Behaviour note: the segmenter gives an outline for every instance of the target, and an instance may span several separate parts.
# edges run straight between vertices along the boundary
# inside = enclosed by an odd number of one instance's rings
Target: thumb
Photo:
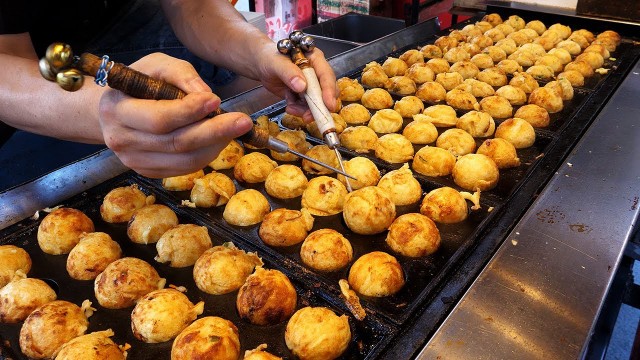
[[[282,57],[276,65],[275,70],[277,75],[284,84],[291,89],[294,93],[303,93],[306,89],[307,83],[305,78],[301,70],[293,63],[287,58]]]

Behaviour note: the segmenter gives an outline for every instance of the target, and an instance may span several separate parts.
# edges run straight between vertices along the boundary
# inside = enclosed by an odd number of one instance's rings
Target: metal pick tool
[[[68,91],[76,91],[82,87],[84,80],[84,73],[94,76],[97,84],[103,86],[108,85],[112,88],[119,90],[135,98],[161,100],[181,99],[187,95],[184,91],[162,80],[155,79],[121,64],[110,61],[106,55],[101,58],[86,52],[80,56],[74,56],[70,46],[62,43],[54,43],[47,48],[46,55],[39,61],[40,73],[48,80],[57,82],[62,88]],[[344,167],[340,170],[322,162],[290,149],[287,143],[269,135],[268,131],[254,126],[250,131],[237,138],[243,142],[261,148],[265,148],[282,153],[288,152],[343,175],[348,178],[355,178],[344,171]],[[208,116],[211,117],[227,112],[219,108]]]
[[[276,44],[280,53],[290,56],[291,60],[302,70],[307,82],[307,86],[304,96],[320,132],[323,136],[327,146],[335,151],[343,175],[345,174],[343,161],[340,153],[338,149],[340,142],[336,132],[335,123],[329,111],[326,107],[322,98],[322,91],[316,74],[308,59],[305,57],[304,52],[309,52],[313,50],[315,46],[313,38],[300,31],[295,31],[290,34],[288,39],[282,39]],[[349,179],[345,178],[345,184],[350,193],[352,189]],[[351,179],[358,180],[353,177],[349,176]]]

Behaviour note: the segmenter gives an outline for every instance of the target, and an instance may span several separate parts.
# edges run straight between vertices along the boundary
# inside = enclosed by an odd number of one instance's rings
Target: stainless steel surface
[[[632,70],[532,206],[508,236],[495,255],[419,355],[419,359],[574,359],[582,356],[589,341],[593,327],[638,215],[638,204],[640,197],[640,162],[639,151],[640,125],[637,121],[640,117],[640,64],[636,63]]]

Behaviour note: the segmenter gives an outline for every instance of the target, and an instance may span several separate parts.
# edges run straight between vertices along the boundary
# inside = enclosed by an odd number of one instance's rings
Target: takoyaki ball
[[[432,254],[438,250],[441,240],[440,233],[435,223],[431,219],[424,215],[417,213],[409,213],[399,216],[391,225],[385,241],[390,248],[395,252],[408,257],[420,257]]]
[[[457,223],[465,220],[468,215],[468,207],[465,199],[458,191],[450,187],[442,187],[433,190],[428,193],[421,202],[420,211],[421,214],[426,216],[436,222],[447,224]]]
[[[614,41],[616,45],[619,45],[622,39],[620,35],[616,32],[612,30],[606,30],[596,36],[596,39],[610,39]]]
[[[155,258],[156,261],[163,263],[169,263],[170,266],[179,268],[193,265],[200,256],[208,249],[212,247],[212,242],[206,227],[193,224],[180,224],[164,232],[156,244],[158,254]]]
[[[353,252],[350,242],[340,233],[332,229],[320,229],[309,234],[304,241],[300,250],[300,256],[303,263],[308,266],[316,270],[323,271],[335,271],[343,268],[352,260]]]
[[[263,194],[256,190],[252,189],[245,189],[232,196],[226,205],[223,213],[223,217],[226,222],[232,225],[241,226],[250,226],[261,222],[265,215],[271,210],[269,203]]]
[[[617,48],[617,44],[615,40],[611,38],[605,37],[601,37],[603,38],[597,38],[590,44],[593,45],[599,45],[603,46],[606,50],[610,52],[614,52]]]
[[[426,108],[423,112],[423,114],[428,116],[433,119],[430,121],[437,127],[451,127],[456,125],[458,118],[455,109],[450,106],[446,105],[434,105]]]
[[[49,302],[56,300],[57,296],[53,289],[46,283],[40,279],[30,278],[23,278],[9,283],[0,289],[0,323],[16,323],[24,320],[35,309]]]
[[[522,72],[523,70],[522,66],[516,61],[511,59],[507,59],[499,62],[496,66],[498,68],[505,72],[507,74],[513,74],[517,72]]]
[[[94,231],[94,225],[91,219],[79,210],[71,208],[58,208],[45,216],[38,228],[37,237],[38,243],[43,252],[53,255],[67,254],[79,241],[81,234]],[[109,201],[107,208],[111,210],[110,215],[115,215],[109,219],[115,219],[118,211],[128,206],[117,206],[120,205],[135,205],[132,203],[124,204],[121,202],[113,202]],[[104,202],[107,203],[107,197]],[[140,201],[144,201],[143,197]]]
[[[585,49],[590,43],[584,36],[576,33],[572,33],[569,37],[568,40],[572,41],[578,44],[581,48],[581,49]]]
[[[365,153],[374,149],[378,139],[378,137],[374,130],[366,126],[347,127],[339,136],[341,144],[346,148],[361,153]]]
[[[194,266],[193,273],[194,280],[197,286],[200,290],[209,294],[218,295],[225,294],[237,290],[243,285],[247,278],[254,270],[256,266],[263,266],[262,260],[254,253],[249,253],[237,248],[232,243],[228,243],[221,246],[216,246],[206,251],[199,257]]]
[[[557,92],[560,93],[563,100],[571,100],[574,95],[574,90],[570,82],[566,79],[560,78],[560,79],[546,83],[545,87],[555,88]]]
[[[54,300],[38,307],[28,316],[21,327],[19,341],[20,348],[23,354],[30,358],[37,359],[46,359],[53,358],[63,344],[85,333],[89,324],[87,317],[80,307],[70,302],[61,300]]]
[[[433,81],[435,78],[435,74],[433,70],[429,67],[427,63],[416,63],[411,66],[406,73],[406,77],[410,79],[417,85],[419,85],[429,81]],[[384,82],[383,84],[377,87],[384,87]]]
[[[513,113],[513,109],[511,104],[506,98],[499,96],[490,96],[481,100],[479,104],[482,111],[488,114],[494,118],[502,119],[511,117]]]
[[[530,39],[528,40],[533,40],[537,38],[538,38],[539,35],[535,30],[531,29],[525,29],[527,28],[517,31],[527,36]]]
[[[477,80],[482,81],[492,86],[496,87],[505,86],[508,82],[506,75],[506,73],[499,68],[495,67],[485,69],[478,73]]]
[[[241,182],[252,183],[257,183],[264,182],[271,171],[278,166],[278,163],[265,154],[258,152],[253,152],[243,156],[235,166],[233,171],[235,179]]]
[[[412,50],[408,50],[401,55],[400,55],[399,59],[405,62],[409,67],[416,63],[423,63],[424,61],[424,57],[420,51],[416,49],[410,49]]]
[[[237,360],[240,355],[240,342],[237,328],[231,321],[218,317],[208,316],[203,318],[198,319],[184,329],[175,339],[172,345],[171,354],[171,360],[213,359],[220,360]]]
[[[171,340],[175,337],[190,324],[204,311],[204,302],[202,301],[194,305],[184,293],[174,289],[168,288],[153,291],[145,295],[138,301],[131,314],[131,326],[133,334],[137,339],[147,343],[159,343]]]
[[[301,196],[308,183],[307,178],[299,167],[294,165],[286,164],[277,167],[271,172],[269,174],[265,182],[265,191],[271,196],[278,199],[289,199]],[[327,145],[318,145],[322,147]]]
[[[549,25],[549,30],[551,30],[555,31],[559,34],[562,39],[566,39],[571,35],[572,31],[570,27],[562,24],[557,23],[550,26]]]
[[[349,179],[352,189],[356,190],[366,186],[375,186],[380,179],[380,172],[374,163],[366,157],[355,157],[343,163],[344,167],[346,173],[356,178],[357,180]],[[336,178],[346,185],[345,175],[339,174]]]
[[[451,64],[460,61],[470,60],[471,56],[466,50],[460,47],[454,47],[445,52],[446,53],[442,57]]]
[[[387,191],[388,195],[396,206],[408,205],[416,203],[420,198],[422,194],[422,189],[420,184],[414,177],[407,163],[405,164],[399,169],[390,171],[381,178],[377,185],[379,187]]]
[[[505,39],[506,37],[504,33],[500,30],[496,28],[493,28],[488,30],[482,34],[488,37],[492,40],[494,44],[501,40]]]
[[[525,92],[520,88],[510,85],[505,85],[496,90],[496,95],[504,98],[508,100],[511,105],[521,105],[526,104],[527,100],[527,96]]]
[[[530,42],[531,42],[531,40],[527,34],[520,31],[517,31],[507,35],[508,40],[509,39],[513,39],[517,46],[521,46]]]
[[[564,79],[568,80],[573,87],[579,87],[584,85],[584,76],[579,72],[575,70],[568,70],[561,73],[557,76],[557,79]]]
[[[81,235],[79,243],[72,249],[67,258],[66,269],[71,278],[78,280],[93,280],[112,262],[120,258],[122,254],[119,244],[113,240],[109,235],[103,232],[92,232]]]
[[[478,45],[481,49],[491,46],[495,43],[494,42],[491,37],[484,35],[480,35],[474,37],[470,39],[470,43]]]
[[[477,45],[478,44],[465,42],[458,46],[462,49],[468,53],[470,57],[472,57],[482,52],[482,49]]]
[[[283,126],[289,129],[293,129],[296,130],[301,129],[305,127],[305,122],[302,117],[296,116],[285,112],[280,121],[282,125]]]
[[[297,294],[294,287],[286,275],[279,271],[274,269],[269,270],[258,266],[253,274],[249,275],[237,294],[236,306],[240,317],[247,320],[251,323],[257,325],[275,325],[289,318],[295,312],[297,301]]]
[[[427,60],[427,64],[433,71],[436,74],[447,72],[449,71],[450,67],[449,63],[447,60],[439,58],[435,58],[428,61]]]
[[[211,172],[203,177],[195,180],[195,184],[190,195],[190,200],[198,207],[206,208],[224,205],[236,192],[236,187],[232,180],[224,174],[216,172]]]
[[[583,36],[589,43],[594,41],[596,38],[596,37],[592,32],[585,29],[581,29],[573,31],[571,35],[577,34]]]
[[[518,48],[514,40],[505,38],[495,43],[495,47],[496,46],[502,49],[508,55],[506,56],[510,55],[515,52]]]
[[[402,135],[408,139],[412,144],[429,144],[433,142],[437,139],[438,133],[437,129],[430,119],[426,120],[421,118],[428,118],[428,116],[422,114],[418,114],[414,116],[414,120],[407,125],[403,130]]]
[[[448,105],[456,109],[465,110],[475,110],[479,109],[479,105],[477,99],[472,94],[460,89],[453,89],[447,93],[445,98]]]
[[[496,29],[500,31],[506,36],[516,31],[512,26],[504,22],[501,24],[499,24],[494,27]]]
[[[445,100],[446,95],[446,91],[444,87],[440,83],[433,81],[429,81],[422,84],[417,88],[415,96],[424,101],[431,104],[441,102]]]
[[[307,209],[312,215],[319,216],[327,216],[337,214],[343,211],[344,198],[347,194],[347,190],[344,184],[337,179],[326,176],[319,176],[310,180],[308,185],[302,195],[301,203],[302,207]]]
[[[389,78],[382,67],[377,63],[373,62],[378,66],[365,67],[362,74],[361,79],[362,84],[373,88],[378,87],[383,87]]]
[[[462,89],[467,92],[471,93],[474,97],[478,98],[482,98],[496,94],[494,88],[490,85],[486,83],[479,81],[475,79],[467,79],[460,85],[455,89]]]
[[[600,54],[605,60],[610,58],[610,54],[608,50],[602,45],[592,43],[592,44],[585,49],[584,49],[583,53],[591,52],[595,52]]]
[[[492,28],[493,28],[494,25],[486,21],[482,20],[475,23],[475,26],[481,30],[479,31],[485,32]],[[474,37],[476,37],[475,35]]]
[[[106,195],[100,208],[101,217],[102,217],[104,221],[111,223],[119,223],[129,221],[134,211],[144,206],[155,202],[155,197],[146,195],[140,190],[136,184],[124,187],[119,187],[112,190]],[[201,175],[205,175],[203,171]]]
[[[454,63],[450,68],[450,72],[457,73],[461,75],[463,79],[467,79],[474,78],[479,71],[478,66],[472,61],[461,61]],[[444,75],[443,73],[438,75]],[[480,55],[475,55],[478,56]]]
[[[575,56],[581,53],[582,49],[579,44],[571,40],[564,40],[559,43],[555,46],[558,48],[567,50],[572,56]]]
[[[513,144],[508,141],[501,138],[486,139],[478,149],[476,153],[488,156],[495,162],[499,169],[516,167],[520,165],[520,160],[517,155],[516,149]]]
[[[492,189],[497,185],[499,178],[499,170],[495,162],[488,156],[480,154],[469,154],[459,157],[453,169],[452,173],[454,181],[457,185],[467,190],[474,191],[478,190],[483,191]]]
[[[367,125],[377,133],[382,134],[393,133],[399,131],[401,128],[403,123],[403,119],[401,115],[396,111],[392,109],[384,109],[376,111]]]
[[[400,95],[411,95],[415,94],[417,87],[414,81],[410,78],[406,76],[393,76],[386,82],[385,87],[388,91]]]
[[[539,87],[539,85],[535,78],[529,74],[525,72],[516,72],[508,84],[517,87],[523,90],[527,94],[529,94]]]
[[[496,130],[495,137],[505,139],[514,145],[516,149],[520,149],[529,147],[533,145],[535,141],[536,135],[533,127],[530,123],[523,119],[517,118],[511,118],[500,124]]]
[[[343,217],[347,226],[354,232],[358,234],[368,235],[375,234],[385,231],[393,221],[396,215],[395,205],[386,190],[373,186],[369,186],[353,191],[347,195],[344,202]]]
[[[537,60],[537,56],[530,52],[519,50],[518,50],[507,57],[507,59],[516,61],[520,66],[524,67],[528,67],[534,65],[535,61]]]
[[[529,104],[535,104],[540,106],[547,110],[550,113],[555,113],[561,111],[563,108],[563,102],[561,94],[558,93],[556,89],[541,87],[533,91],[529,97]]]
[[[530,67],[526,71],[526,73],[530,74],[533,78],[539,81],[548,81],[554,78],[554,72],[553,68],[545,65],[535,65]],[[550,56],[551,59],[556,57]],[[559,60],[558,63],[559,65]]]
[[[377,139],[374,150],[376,157],[390,163],[403,163],[412,159],[414,154],[413,144],[401,134],[386,134]]]
[[[443,36],[442,36],[435,40],[434,45],[435,45],[442,49],[443,53],[445,53],[450,49],[457,47],[459,42],[455,37]]]
[[[165,205],[159,204],[150,204],[135,211],[128,224],[127,235],[134,243],[145,244],[156,243],[165,231],[177,225],[179,221],[175,212]],[[235,187],[233,191],[235,192]]]
[[[406,96],[395,102],[393,109],[404,118],[410,118],[414,115],[422,113],[424,109],[424,103],[418,97],[414,96]],[[380,111],[385,111],[384,109]]]
[[[271,121],[266,115],[261,115],[256,120],[255,127],[260,130],[263,130],[269,133],[269,135],[274,137],[278,135],[280,131],[279,125],[275,121]],[[258,149],[258,147],[253,146],[247,143],[243,143],[244,147],[248,149]]]
[[[520,118],[525,120],[531,124],[535,128],[543,128],[548,126],[550,121],[550,117],[548,111],[542,107],[534,104],[529,104],[523,106],[519,108],[514,115],[515,118]]]
[[[464,27],[461,31],[461,32],[469,38],[475,36],[481,35],[483,32],[481,29],[473,24],[469,24]]]
[[[12,245],[0,245],[0,288],[1,288],[11,281],[26,277],[31,268],[32,261],[28,253],[22,248]]]
[[[562,40],[559,36],[555,31],[550,31],[548,30],[539,37],[533,40],[533,43],[538,44],[543,47],[546,52],[554,48],[556,44]]]
[[[244,149],[237,141],[233,140],[218,154],[218,156],[207,165],[215,170],[232,169],[238,161],[244,154]]]
[[[485,14],[487,15],[483,16],[482,21],[485,21],[489,23],[493,26],[495,27],[496,26],[499,24],[503,23],[503,21],[500,15],[496,13],[492,13],[490,14]]]
[[[454,30],[450,31],[448,36],[453,37],[457,40],[458,40],[459,44],[463,42],[467,41],[467,34],[466,34],[460,30]]]
[[[412,162],[412,167],[414,171],[423,175],[435,177],[450,175],[457,158],[449,151],[439,147],[425,146],[417,151]]]
[[[553,55],[544,55],[535,62],[535,66],[545,66],[551,69],[554,74],[563,71],[564,65],[561,60],[557,57]],[[550,76],[546,72],[542,80],[546,80],[552,78],[553,74]],[[527,70],[528,72],[531,68]]]
[[[362,105],[358,103],[353,103],[345,106],[340,110],[339,114],[344,120],[346,124],[351,125],[359,125],[367,123],[370,119],[371,115],[369,111]],[[385,90],[379,89],[381,90],[386,92]]]
[[[507,20],[504,21],[504,23],[511,26],[515,31],[525,28],[526,23],[525,22],[520,16],[516,15],[510,15]]]
[[[284,130],[279,133],[276,137],[276,139],[283,141],[287,143],[289,148],[298,152],[304,154],[311,148],[311,144],[306,141],[306,136],[304,131],[300,130]],[[289,161],[289,162],[298,160],[298,156],[288,152],[284,153],[276,152],[278,151],[271,150],[270,153],[271,157],[275,160],[284,161]],[[267,178],[265,177],[262,181],[263,181]]]
[[[312,158],[337,168],[339,165],[338,159],[334,151],[329,148],[328,146],[323,144],[312,147],[306,155]],[[319,175],[333,174],[333,171],[310,161],[306,159],[302,159],[302,169],[310,174]],[[295,193],[299,192],[299,194],[293,197],[299,196],[305,188],[298,190]],[[306,186],[306,177],[304,185]],[[302,182],[302,179],[298,180]]]
[[[65,343],[61,346],[55,358],[57,360],[74,360],[78,359],[89,360],[126,360],[126,351],[120,348],[110,337],[115,335],[112,329],[107,330],[94,332],[76,337]]]
[[[425,59],[427,59],[442,58],[443,54],[442,49],[439,47],[435,45],[431,44],[423,46],[420,50],[420,51]]]
[[[260,344],[257,348],[250,350],[246,350],[244,355],[243,360],[282,360],[282,358],[274,355],[270,353],[265,350],[267,348],[267,344]]]
[[[492,60],[491,65],[485,66],[481,68],[486,68],[494,66],[494,64],[506,59],[507,55],[505,51],[501,48],[496,46],[489,46],[483,50],[482,54],[487,55]],[[479,54],[473,56],[471,61],[477,56],[481,54]],[[485,59],[484,57],[480,57],[479,60]],[[489,64],[487,60],[486,63],[481,65],[485,65]]]
[[[490,114],[486,112],[476,111],[469,111],[460,117],[456,125],[456,127],[465,131],[474,137],[487,137],[493,135],[495,128],[495,124],[494,120]]]
[[[603,66],[604,62],[604,58],[599,53],[595,52],[586,52],[577,56],[575,60],[578,61],[583,61],[588,63],[594,70],[599,68]]]
[[[336,133],[341,134],[347,126],[346,122],[340,114],[336,113],[331,113],[331,115],[335,125]],[[322,139],[323,137],[318,128],[317,123],[314,121],[306,125],[307,132],[318,139]]]
[[[357,79],[352,79],[347,77],[343,77],[337,80],[337,85],[339,93],[339,98],[343,101],[359,101],[364,93],[364,89]]]
[[[173,191],[184,191],[191,190],[194,184],[194,180],[205,175],[203,170],[199,170],[192,173],[188,174],[171,177],[165,178],[162,179],[162,185],[166,190]]]
[[[538,20],[533,20],[526,23],[525,28],[527,29],[531,29],[535,30],[538,35],[542,35],[546,30],[546,25],[542,22]]]
[[[351,340],[351,332],[347,315],[338,316],[330,309],[323,307],[304,307],[296,312],[291,318],[288,323],[285,332],[285,341],[287,346],[297,358],[308,360],[331,360],[340,357],[347,348]]]
[[[572,61],[572,57],[570,53],[567,50],[558,48],[552,48],[548,53],[548,55],[554,56],[559,60],[562,65],[566,65],[568,63]]]
[[[102,273],[97,276],[94,285],[95,296],[101,306],[110,309],[120,309],[129,307],[135,304],[139,298],[150,292],[164,287],[166,280],[161,278],[153,267],[143,260],[137,258],[127,257],[115,261],[109,264]]]
[[[289,246],[297,244],[303,241],[313,226],[314,219],[307,209],[303,208],[300,211],[283,208],[279,208],[267,214],[264,218],[259,229],[259,235],[263,242],[270,246],[280,247],[281,246]]]
[[[404,75],[408,69],[408,65],[404,61],[397,58],[392,57],[388,57],[382,65],[383,70],[387,75],[389,77]]]
[[[589,63],[583,60],[575,60],[571,62],[564,66],[564,71],[575,70],[587,78],[593,76],[594,71],[593,70],[593,69]]]
[[[377,251],[366,254],[357,259],[352,266],[349,272],[348,281],[350,286],[358,293],[365,296],[378,297],[383,297],[392,295],[396,293],[404,286],[405,282],[403,269],[395,257],[384,252]]]
[[[366,90],[361,100],[362,105],[367,108],[377,110],[381,109],[390,108],[393,106],[393,100],[391,96],[387,90],[379,88],[375,88]],[[358,124],[362,123],[355,122],[351,122],[345,118],[345,121],[349,124]]]

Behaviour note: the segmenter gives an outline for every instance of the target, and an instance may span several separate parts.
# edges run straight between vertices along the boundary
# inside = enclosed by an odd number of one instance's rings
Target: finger
[[[324,103],[331,112],[335,112],[337,105],[337,89],[336,78],[333,70],[325,58],[323,52],[319,49],[315,48],[310,52],[306,54],[311,64],[315,71],[322,89],[322,94]]]
[[[193,66],[189,62],[160,53],[153,53],[131,64],[131,68],[135,69],[155,78],[161,79],[175,86],[188,93],[197,92],[212,92],[211,88],[203,81]]]
[[[139,152],[122,154],[116,153],[123,164],[144,176],[152,178],[161,178],[189,174],[204,168],[209,163],[213,160],[222,149],[214,145],[196,151],[188,153],[175,153],[171,154],[152,152]]]
[[[289,90],[285,92],[285,98],[287,103],[286,112],[292,115],[297,116],[303,116],[304,112],[308,110],[308,107],[306,103],[299,95],[295,94]]]

